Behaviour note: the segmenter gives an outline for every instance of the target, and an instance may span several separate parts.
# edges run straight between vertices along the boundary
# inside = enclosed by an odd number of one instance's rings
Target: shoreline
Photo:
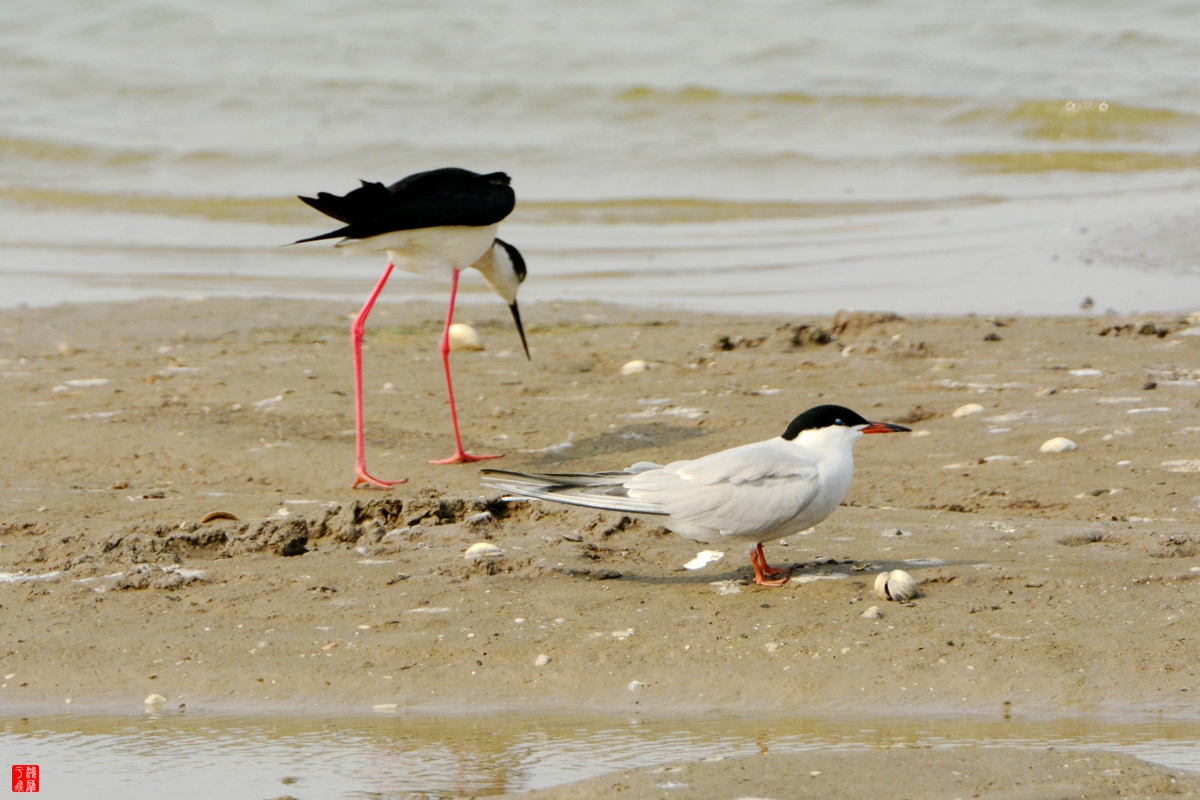
[[[1175,315],[1147,315],[1130,330],[1098,335],[1121,320],[916,318],[855,314],[832,320],[657,313],[587,304],[533,304],[526,320],[535,361],[526,365],[501,307],[467,309],[490,350],[453,356],[467,447],[506,447],[508,468],[571,471],[619,467],[644,458],[690,457],[773,435],[808,404],[838,401],[927,433],[857,450],[857,475],[844,506],[812,534],[767,547],[771,559],[801,565],[780,591],[744,585],[749,563],[738,547],[698,574],[679,569],[701,547],[621,515],[525,504],[502,509],[478,486],[476,467],[427,468],[449,439],[435,349],[440,307],[409,307],[399,329],[388,316],[372,317],[367,354],[368,464],[386,477],[405,472],[412,482],[391,492],[349,491],[348,360],[343,349],[346,305],[263,300],[148,303],[0,312],[5,379],[0,540],[0,572],[59,575],[0,586],[2,674],[17,674],[0,693],[0,707],[135,706],[150,692],[166,695],[171,705],[260,708],[321,703],[315,714],[392,703],[415,714],[452,705],[561,707],[588,685],[596,706],[644,712],[680,708],[750,712],[792,707],[854,714],[986,714],[1010,700],[1013,714],[1087,715],[1108,710],[1193,719],[1200,686],[1186,655],[1198,636],[1191,474],[1163,464],[1200,458],[1196,405],[1200,342]],[[874,599],[869,586],[876,571],[910,570],[923,592],[911,608]],[[489,566],[462,561],[466,545],[494,541],[507,555]],[[1040,454],[1037,446],[1055,434],[1079,440],[1075,453]],[[657,365],[642,375],[620,377],[620,364],[647,355]],[[950,413],[970,401],[988,405],[980,415],[954,419]],[[1162,337],[1135,333],[1144,319],[1169,329]],[[105,634],[113,629],[139,631],[124,648]],[[815,331],[839,328],[837,344],[819,344]],[[216,509],[242,521],[197,522]],[[875,621],[859,618],[873,604],[885,613]],[[304,555],[279,556],[294,538]],[[1143,390],[1148,374],[1164,385]]]

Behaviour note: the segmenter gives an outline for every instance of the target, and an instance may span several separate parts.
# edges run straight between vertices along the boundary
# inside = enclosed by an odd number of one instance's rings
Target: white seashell
[[[155,706],[160,705],[167,702],[167,698],[159,694],[151,694],[145,698],[144,702],[146,705]]]
[[[883,616],[883,613],[878,606],[871,606],[862,613],[860,617],[867,619],[877,619]]]
[[[888,577],[885,588],[890,598],[899,602],[906,602],[916,597],[918,593],[916,583],[910,574],[902,570],[893,570]]]
[[[1063,437],[1055,437],[1044,442],[1039,448],[1040,452],[1047,453],[1054,453],[1068,451],[1072,451],[1078,449],[1078,445],[1071,440]]]
[[[544,654],[539,654],[536,658],[534,662],[535,666],[544,666],[550,663],[551,659],[548,655]]]
[[[980,413],[984,411],[983,405],[972,403],[961,406],[950,415],[954,418],[959,418]]]
[[[374,711],[384,713],[394,712],[398,709],[398,704],[394,703],[373,704],[372,708]]]
[[[471,561],[479,561],[487,559],[504,557],[504,551],[495,545],[488,542],[480,542],[472,545],[467,549],[464,555],[465,559]]]
[[[650,367],[649,363],[645,360],[637,359],[626,363],[621,368],[620,373],[626,376],[641,373],[647,371]]]
[[[637,680],[632,680],[627,686],[627,691],[635,692],[646,686],[646,684],[642,682]]]
[[[873,593],[879,598],[885,600],[890,599],[886,588],[890,572],[882,572],[877,577],[874,584]]]
[[[478,333],[472,326],[461,323],[451,324],[448,332],[451,351],[483,351],[484,347]]]
[[[700,552],[692,559],[683,565],[684,568],[690,570],[697,570],[701,569],[709,564],[717,562],[724,558],[724,553],[720,551],[710,550],[705,550]]]

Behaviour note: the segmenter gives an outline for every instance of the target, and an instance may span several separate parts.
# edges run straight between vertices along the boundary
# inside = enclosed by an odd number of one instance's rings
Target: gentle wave
[[[120,192],[109,193],[60,190],[36,187],[0,187],[0,198],[24,208],[35,210],[67,210],[100,213],[124,213],[144,215],[176,217],[198,217],[210,220],[284,224],[293,224],[313,221],[315,214],[295,198],[184,197]]]
[[[1120,139],[1143,140],[1156,138],[1165,129],[1200,128],[1200,115],[1159,108],[1095,101],[1057,100],[1033,100],[1019,103],[1006,109],[985,108],[968,111],[957,116],[954,121],[959,123],[996,122],[1015,126],[1025,138],[1057,141],[1072,140],[1105,141]]]
[[[778,219],[816,217],[829,217],[951,208],[963,208],[1001,202],[998,197],[980,195],[933,200],[912,200],[865,202],[739,202],[684,198],[620,199],[593,201],[537,201],[520,204],[513,216],[514,221],[534,223],[639,224],[701,223],[748,219]]]
[[[1122,173],[1195,169],[1200,168],[1200,153],[1182,154],[1161,154],[1133,151],[1094,151],[1001,152],[965,154],[948,159],[953,163],[982,172],[1021,174],[1055,172]]]
[[[832,94],[828,95],[789,91],[764,93],[727,91],[711,87],[694,85],[673,89],[639,85],[613,91],[612,99],[622,103],[657,104],[665,107],[678,106],[763,105],[853,107],[950,108],[960,104],[957,100],[921,96]]]
[[[998,197],[981,195],[931,200],[815,202],[742,202],[689,198],[640,198],[587,201],[522,201],[510,219],[515,222],[534,224],[647,224],[702,223],[750,219],[776,219],[842,216],[973,207],[1002,201]],[[31,210],[63,210],[176,217],[196,217],[210,220],[281,224],[301,224],[328,221],[294,198],[186,197],[129,193],[103,193],[47,189],[36,187],[0,187],[0,198]]]
[[[66,164],[88,164],[109,167],[137,166],[153,160],[161,155],[155,152],[113,148],[57,141],[23,138],[0,137],[0,161],[54,162]]]

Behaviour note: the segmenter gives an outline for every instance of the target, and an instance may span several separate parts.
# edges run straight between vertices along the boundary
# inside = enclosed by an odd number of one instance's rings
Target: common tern
[[[683,537],[708,544],[736,541],[753,543],[750,554],[757,585],[782,586],[787,579],[769,579],[789,571],[767,565],[762,545],[815,526],[834,512],[846,494],[853,476],[853,444],[864,435],[910,431],[902,425],[868,421],[852,410],[838,405],[819,405],[798,415],[779,437],[731,448],[698,459],[677,461],[663,466],[645,461],[622,470],[587,474],[536,474],[484,469],[483,486],[525,497],[649,517]]]

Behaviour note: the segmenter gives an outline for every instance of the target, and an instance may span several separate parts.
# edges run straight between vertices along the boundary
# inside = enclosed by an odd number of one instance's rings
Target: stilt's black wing
[[[394,231],[455,225],[482,226],[494,224],[505,218],[515,206],[515,194],[509,184],[511,179],[504,173],[480,174],[457,168],[443,168],[408,176],[389,187],[369,182],[343,196],[322,192],[316,198],[300,197],[302,201],[325,214],[346,223],[345,227],[317,236],[301,239],[296,243],[335,238],[360,239]]]

